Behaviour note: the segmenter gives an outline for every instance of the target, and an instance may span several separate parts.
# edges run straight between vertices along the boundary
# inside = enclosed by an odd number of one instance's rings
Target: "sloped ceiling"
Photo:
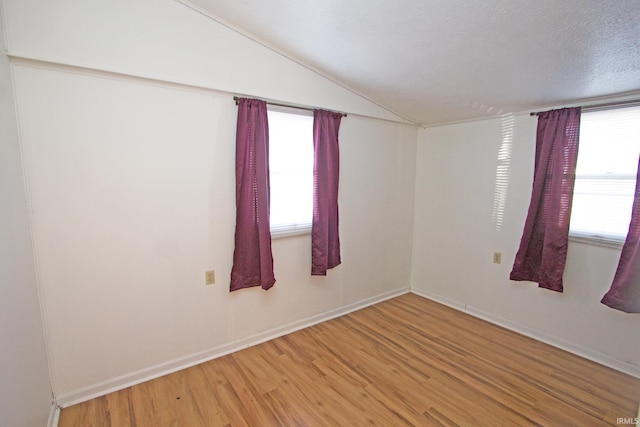
[[[426,126],[553,107],[606,97],[640,94],[640,1],[635,0],[359,0],[189,0],[192,5],[332,78],[405,118]]]

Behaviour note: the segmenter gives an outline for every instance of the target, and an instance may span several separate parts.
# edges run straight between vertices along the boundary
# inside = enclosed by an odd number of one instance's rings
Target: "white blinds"
[[[640,106],[634,106],[601,111],[583,112],[581,117],[580,136],[570,231],[572,236],[587,237],[606,240],[624,241],[628,230],[631,213],[640,148]]]
[[[268,113],[269,139],[270,175],[270,226],[272,235],[283,235],[302,230],[309,230],[312,222],[313,206],[313,164],[314,160],[313,145],[313,116],[308,114],[300,114],[298,110],[294,115],[288,112],[276,111],[270,107]]]

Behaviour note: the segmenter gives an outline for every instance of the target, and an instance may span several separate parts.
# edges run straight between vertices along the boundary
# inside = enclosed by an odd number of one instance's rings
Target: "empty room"
[[[0,425],[8,427],[55,426],[614,426],[638,424],[640,395],[640,8],[638,0],[484,1],[408,0],[404,1],[168,0],[0,0],[2,49],[0,73]]]

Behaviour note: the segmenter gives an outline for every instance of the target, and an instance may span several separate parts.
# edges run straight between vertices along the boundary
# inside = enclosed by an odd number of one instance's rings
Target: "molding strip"
[[[6,52],[13,65],[91,76],[162,87],[223,96],[235,96],[248,97],[259,96],[233,92],[227,90],[176,81],[141,75],[130,74],[123,72],[92,67],[58,61],[53,59],[39,58],[12,52]],[[398,120],[348,111],[343,111],[350,116],[363,118],[415,127],[421,126],[419,124],[382,107],[379,107],[392,114],[397,116]],[[268,98],[259,97],[267,102],[274,103],[285,103],[285,101]],[[321,106],[316,108],[332,110],[332,108]],[[363,97],[367,102],[371,101]],[[295,103],[290,104],[295,107]]]

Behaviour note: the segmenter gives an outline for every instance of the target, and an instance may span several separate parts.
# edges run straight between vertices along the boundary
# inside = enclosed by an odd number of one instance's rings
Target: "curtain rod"
[[[302,110],[309,111],[314,111],[315,109],[313,108],[297,106],[284,104],[280,103],[270,102],[266,101],[266,104],[276,106],[284,107]],[[241,97],[235,96],[233,98],[237,106],[239,98]],[[347,113],[340,113],[343,117],[347,117]]]
[[[596,109],[608,107],[614,107],[627,105],[638,104],[640,105],[640,99],[636,99],[634,100],[622,101],[605,103],[595,104],[586,105],[581,108],[585,109]],[[541,111],[539,112],[531,112],[529,116],[537,116],[543,112]]]

